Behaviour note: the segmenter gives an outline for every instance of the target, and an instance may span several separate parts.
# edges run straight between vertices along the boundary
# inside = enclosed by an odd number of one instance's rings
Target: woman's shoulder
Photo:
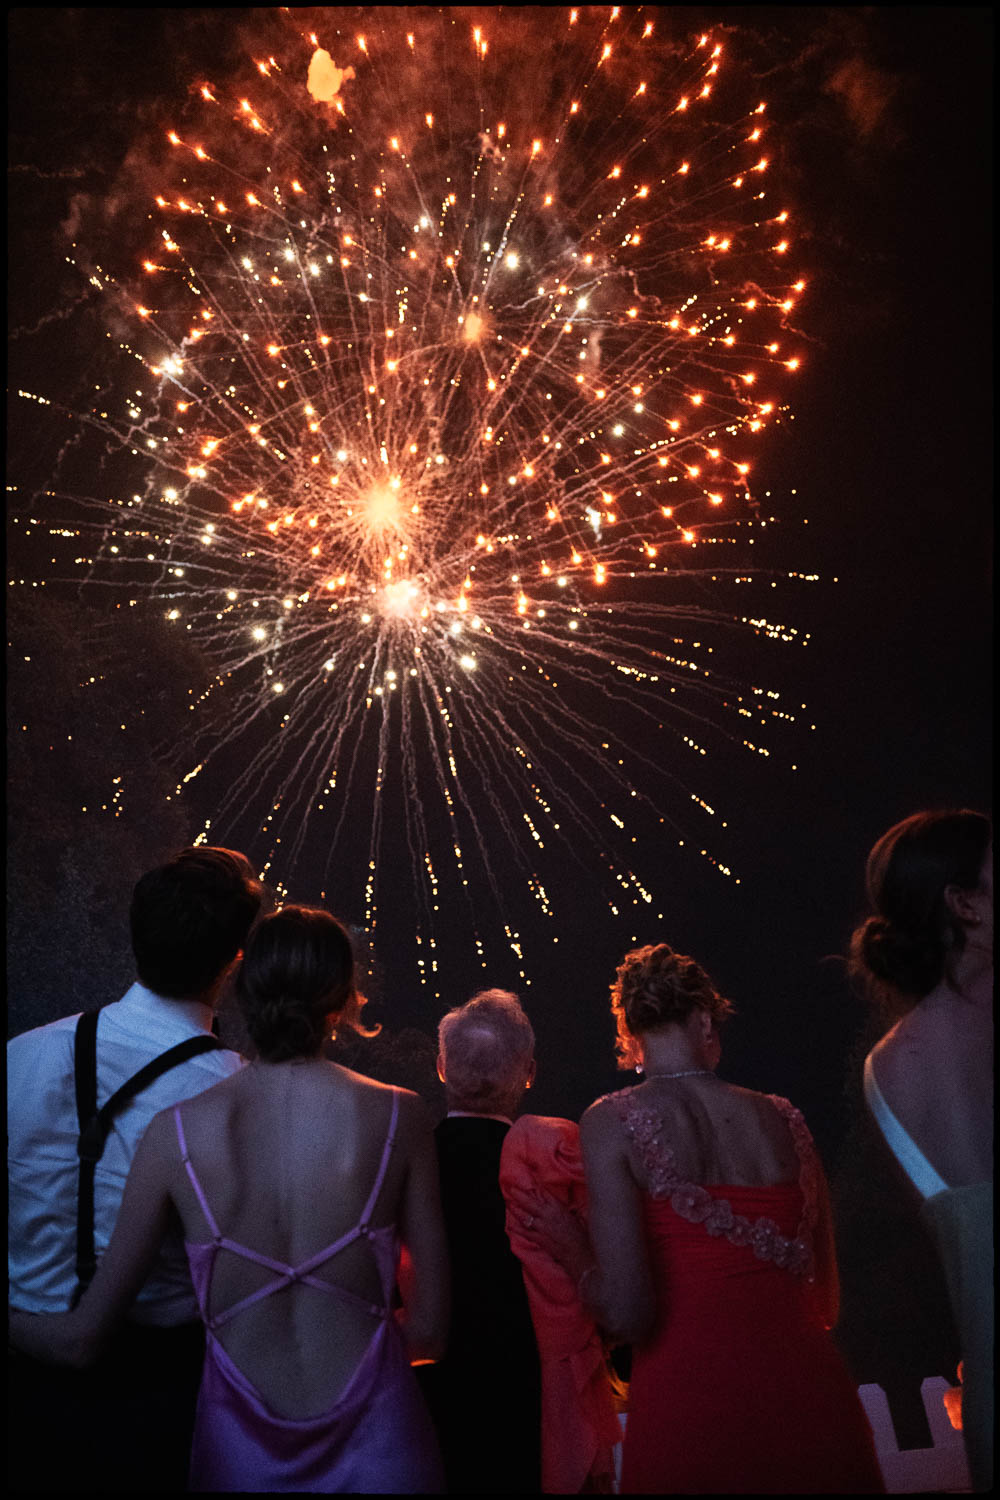
[[[747,1096],[753,1100],[760,1106],[769,1107],[777,1112],[787,1121],[805,1123],[803,1114],[799,1107],[786,1097],[782,1095],[741,1089],[739,1093]]]
[[[812,1160],[815,1155],[815,1147],[813,1137],[802,1111],[793,1103],[784,1096],[773,1094],[757,1094],[756,1098],[766,1102],[777,1115],[787,1128],[800,1161]]]
[[[952,1053],[954,1044],[947,1027],[942,1028],[933,1007],[926,1008],[921,1004],[900,1018],[871,1049],[865,1062],[874,1074],[876,1084],[882,1092],[892,1095],[909,1092],[915,1069],[921,1058],[932,1056],[939,1062]],[[922,1075],[923,1069],[918,1067],[917,1071]]]
[[[881,1086],[892,1079],[902,1060],[902,1055],[907,1049],[899,1034],[901,1022],[897,1022],[891,1029],[872,1046],[865,1059],[865,1070],[874,1074],[876,1083]]]
[[[198,1093],[160,1109],[152,1118],[145,1134],[148,1143],[170,1147],[170,1155],[176,1155],[176,1144],[182,1135],[200,1140],[206,1135],[211,1139],[221,1134],[237,1106],[243,1091],[244,1068]]]
[[[152,1117],[139,1143],[139,1149],[145,1158],[154,1157],[171,1168],[179,1166],[182,1153],[181,1138],[187,1146],[187,1135],[192,1123],[190,1109],[194,1099],[163,1108]]]
[[[579,1122],[581,1131],[607,1130],[622,1119],[636,1103],[639,1086],[632,1085],[603,1095],[594,1101],[584,1112]]]
[[[214,1131],[237,1110],[253,1084],[252,1067],[246,1064],[234,1072],[192,1095],[164,1108],[154,1117],[154,1121],[162,1121],[158,1128],[176,1134],[176,1116],[179,1111],[182,1118],[182,1126],[197,1129],[203,1125]]]
[[[585,1110],[579,1121],[580,1144],[590,1153],[600,1149],[624,1148],[629,1132],[629,1123],[636,1110],[636,1086],[631,1086],[601,1096]]]
[[[425,1100],[415,1091],[396,1086],[383,1085],[382,1087],[396,1096],[396,1107],[400,1126],[413,1130],[423,1131],[432,1129],[433,1121],[430,1109]]]
[[[628,1155],[630,1144],[641,1150],[659,1148],[664,1135],[673,1136],[668,1110],[664,1110],[662,1101],[651,1095],[648,1085],[639,1083],[629,1086],[600,1097],[585,1112],[580,1121],[580,1138],[585,1150],[592,1154],[597,1151],[618,1155]]]
[[[327,1076],[331,1079],[339,1082],[373,1100],[380,1095],[386,1098],[393,1093],[404,1094],[410,1091],[395,1088],[391,1085],[355,1071],[330,1059],[327,1063]]]
[[[422,1097],[415,1091],[380,1081],[352,1071],[338,1064],[331,1064],[339,1082],[350,1090],[359,1108],[370,1111],[373,1118],[389,1119],[395,1109],[397,1133],[406,1133],[430,1128],[431,1120],[429,1109]]]
[[[942,1048],[950,1054],[976,1035],[976,1027],[969,1024],[979,1015],[987,1012],[967,1003],[947,983],[943,982],[919,1000],[885,1033],[868,1054],[877,1062],[879,1070],[902,1066],[906,1059],[931,1052],[937,1056]]]

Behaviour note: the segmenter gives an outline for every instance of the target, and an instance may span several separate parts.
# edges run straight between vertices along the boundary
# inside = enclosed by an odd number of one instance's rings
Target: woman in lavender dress
[[[426,1493],[442,1489],[437,1443],[409,1364],[439,1355],[446,1332],[446,1252],[432,1136],[419,1097],[363,1078],[322,1058],[321,1047],[332,1026],[359,1017],[350,942],[342,927],[325,911],[289,906],[261,920],[250,937],[237,988],[257,1060],[223,1083],[154,1118],[134,1159],[114,1236],[90,1289],[74,1312],[51,1317],[11,1314],[13,1342],[39,1357],[84,1366],[96,1357],[107,1334],[139,1289],[171,1214],[180,1216],[208,1341],[193,1447],[190,1488],[198,1491]],[[411,1262],[405,1307],[392,1310],[400,1238]]]

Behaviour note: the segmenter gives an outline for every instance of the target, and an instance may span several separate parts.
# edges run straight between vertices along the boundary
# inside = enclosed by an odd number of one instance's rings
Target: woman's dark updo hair
[[[874,911],[853,933],[848,961],[851,974],[864,980],[875,997],[892,1010],[927,995],[946,977],[951,959],[963,949],[966,939],[961,921],[952,913],[945,896],[947,886],[973,891],[980,886],[982,867],[993,836],[988,817],[970,810],[918,812],[892,827],[873,846],[866,865],[866,891]]]
[[[612,1009],[617,1027],[616,1050],[621,1068],[632,1068],[641,1061],[641,1053],[636,1039],[644,1033],[674,1023],[683,1024],[696,1009],[707,1011],[717,1024],[732,1012],[732,1003],[718,992],[709,977],[694,959],[677,953],[666,943],[631,950],[617,969],[615,982],[611,986]]]
[[[235,987],[250,1038],[261,1060],[270,1063],[316,1056],[329,1032],[329,1016],[334,1012],[339,1022],[361,1031],[360,1013],[365,1001],[354,989],[354,955],[349,935],[337,920],[325,910],[289,904],[260,920],[251,930]]]

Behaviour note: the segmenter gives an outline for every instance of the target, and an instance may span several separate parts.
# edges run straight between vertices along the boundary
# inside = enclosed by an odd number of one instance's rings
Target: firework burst
[[[767,695],[719,676],[705,640],[713,615],[691,583],[748,576],[744,542],[756,516],[749,479],[759,438],[776,418],[798,353],[787,322],[804,286],[792,270],[787,210],[769,192],[766,106],[739,100],[720,36],[665,37],[645,11],[367,9],[358,30],[343,11],[287,13],[281,34],[242,87],[200,79],[186,120],[177,124],[151,209],[155,232],[134,282],[96,270],[93,277],[126,318],[146,389],[102,420],[148,467],[142,492],[105,510],[88,577],[154,602],[211,662],[212,686],[193,697],[178,790],[212,784],[206,838],[241,837],[280,886],[307,870],[341,910],[354,898],[374,934],[385,867],[409,855],[407,924],[421,978],[433,984],[445,885],[450,927],[461,918],[483,963],[491,926],[522,960],[518,902],[547,915],[595,870],[612,914],[656,904],[632,848],[638,805],[683,836],[682,806],[714,818],[688,767],[714,732],[766,754],[743,730]],[[772,637],[789,631],[728,609],[718,619]],[[729,877],[716,844],[701,851]],[[764,719],[791,717],[771,700]]]

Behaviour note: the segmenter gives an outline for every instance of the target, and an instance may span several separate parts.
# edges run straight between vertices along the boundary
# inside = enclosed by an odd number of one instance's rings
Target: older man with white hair
[[[420,1369],[421,1381],[438,1430],[449,1493],[540,1493],[540,1413],[541,1385],[539,1359],[520,1263],[512,1251],[505,1231],[505,1206],[498,1179],[503,1141],[535,1074],[533,1030],[515,994],[488,989],[445,1015],[439,1025],[438,1071],[446,1090],[448,1113],[435,1132],[452,1271],[452,1324],[446,1353],[440,1363]]]

